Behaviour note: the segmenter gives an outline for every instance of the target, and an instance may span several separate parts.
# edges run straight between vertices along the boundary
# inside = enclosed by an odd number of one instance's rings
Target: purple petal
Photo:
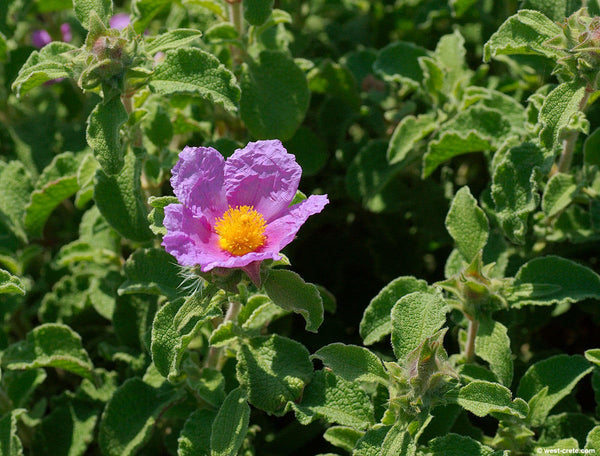
[[[62,23],[60,27],[61,32],[62,36],[62,40],[65,42],[71,42],[72,38],[72,34],[71,27],[69,23]]]
[[[121,30],[129,26],[131,22],[129,14],[125,13],[120,13],[113,15],[109,21],[110,28]]]
[[[311,195],[309,198],[299,203],[288,208],[286,212],[279,218],[268,224],[265,230],[265,234],[267,237],[265,248],[269,250],[278,252],[293,240],[300,227],[305,223],[309,216],[321,212],[325,206],[329,201],[326,195]]]
[[[268,223],[281,215],[286,209],[295,195],[301,175],[301,168],[296,162],[294,156],[286,151],[279,140],[250,142],[245,148],[237,150],[225,163],[225,182],[227,199],[230,206],[234,207],[243,205],[252,206],[261,213]]]
[[[33,31],[31,37],[32,45],[37,48],[40,49],[51,42],[53,41],[50,35],[46,30],[42,29],[37,30]]]
[[[181,203],[193,212],[196,216],[205,215],[212,226],[214,223],[214,219],[221,216],[228,209],[224,186],[224,159],[220,153],[211,147],[185,147],[179,155],[179,160],[172,171],[171,184],[175,194]]]

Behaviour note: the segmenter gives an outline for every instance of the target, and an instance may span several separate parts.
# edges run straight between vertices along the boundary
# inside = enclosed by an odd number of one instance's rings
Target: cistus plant
[[[600,452],[600,348],[598,339],[600,290],[600,112],[598,108],[600,57],[600,4],[594,1],[258,0],[4,0],[0,10],[0,455],[355,456],[515,455]]]

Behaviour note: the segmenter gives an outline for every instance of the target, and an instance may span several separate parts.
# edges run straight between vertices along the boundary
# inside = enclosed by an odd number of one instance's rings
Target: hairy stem
[[[579,133],[577,130],[572,130],[567,135],[563,142],[563,147],[556,170],[556,172],[565,173],[569,171],[572,162],[573,154]],[[579,105],[579,110],[584,111],[587,105],[590,96],[593,90],[588,83],[582,99]]]
[[[477,334],[479,326],[479,321],[474,319],[470,319],[468,327],[467,340],[464,353],[467,362],[473,362],[475,358],[475,341]]]
[[[210,347],[207,357],[205,361],[205,367],[216,368],[214,369],[220,370],[224,361],[222,355],[222,347]],[[233,300],[230,304],[226,314],[222,322],[232,321],[236,319],[241,309],[241,302]]]

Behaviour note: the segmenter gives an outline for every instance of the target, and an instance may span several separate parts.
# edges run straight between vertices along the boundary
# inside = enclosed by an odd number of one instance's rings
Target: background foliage
[[[6,0],[0,3],[0,454],[105,455],[248,455],[529,454],[537,447],[600,449],[600,389],[598,240],[600,232],[600,115],[596,102],[600,59],[600,5],[597,1],[387,0],[248,0],[231,4],[221,0]],[[310,219],[284,253],[289,261],[264,265],[265,284],[259,289],[236,273],[229,280],[187,278],[162,246],[164,206],[176,201],[169,184],[170,171],[184,145],[213,146],[226,156],[252,140],[278,138],[303,167],[302,193],[327,193],[331,202],[321,214]],[[131,25],[121,30],[110,26],[115,13],[128,14]],[[33,32],[46,29],[53,42],[36,49]]]

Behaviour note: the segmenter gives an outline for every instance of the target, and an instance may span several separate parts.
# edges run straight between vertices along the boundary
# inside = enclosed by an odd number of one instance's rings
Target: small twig
[[[466,361],[469,362],[473,362],[475,358],[475,342],[479,326],[479,321],[474,319],[469,319],[468,331],[467,336],[467,340],[464,353]]]

